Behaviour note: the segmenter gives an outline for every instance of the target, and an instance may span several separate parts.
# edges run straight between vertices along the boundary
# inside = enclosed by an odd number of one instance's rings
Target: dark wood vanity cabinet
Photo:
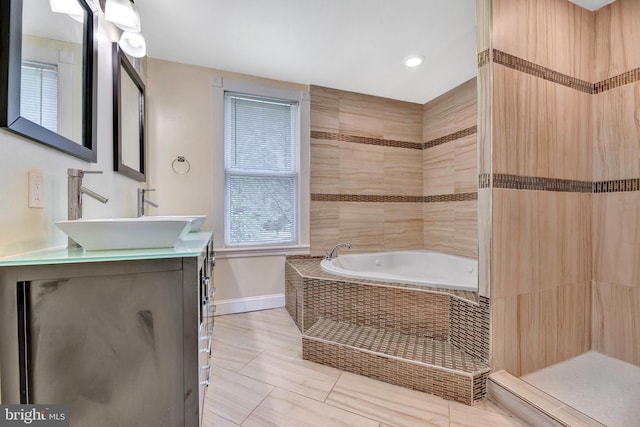
[[[209,380],[209,359],[214,318],[209,315],[213,291],[211,281],[214,258],[210,243],[202,253],[191,257],[4,267],[0,267],[0,355],[2,403],[61,403],[70,405],[70,426],[197,426],[201,425],[204,396]]]

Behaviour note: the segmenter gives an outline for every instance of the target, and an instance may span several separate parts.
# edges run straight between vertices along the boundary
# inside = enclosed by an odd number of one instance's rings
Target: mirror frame
[[[0,0],[0,127],[86,161],[95,163],[97,159],[97,110],[96,106],[97,90],[98,47],[97,37],[98,19],[97,8],[92,0],[77,0],[85,11],[85,18],[83,34],[83,53],[82,140],[81,144],[49,130],[20,116],[21,59],[22,55],[22,22],[23,0]]]
[[[146,109],[145,86],[138,73],[130,62],[116,41],[112,45],[113,85],[113,130],[114,170],[138,181],[146,182],[145,165],[146,161],[145,138],[145,117]],[[123,163],[122,154],[123,153],[122,146],[123,141],[122,132],[121,83],[123,70],[138,89],[138,106],[139,144],[140,162],[139,167],[137,170]]]

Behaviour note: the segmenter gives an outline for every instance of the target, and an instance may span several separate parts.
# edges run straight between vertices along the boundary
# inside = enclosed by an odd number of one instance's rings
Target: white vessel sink
[[[155,219],[190,219],[194,221],[191,224],[191,228],[188,232],[199,232],[201,229],[201,227],[206,220],[208,216],[206,215],[178,215],[174,216],[145,216],[138,219],[144,219],[148,218]]]
[[[193,217],[144,217],[142,218],[87,219],[56,222],[56,225],[72,239],[82,246],[86,250],[106,250],[129,249],[158,248],[172,247],[179,241],[180,237],[188,233],[191,229],[194,221]]]

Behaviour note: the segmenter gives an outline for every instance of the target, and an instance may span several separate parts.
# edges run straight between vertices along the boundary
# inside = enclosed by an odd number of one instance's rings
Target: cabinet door
[[[51,281],[34,281],[25,283],[26,321],[26,354],[30,403],[67,403],[70,407],[70,426],[184,426],[183,358],[182,271],[169,271],[66,279]]]

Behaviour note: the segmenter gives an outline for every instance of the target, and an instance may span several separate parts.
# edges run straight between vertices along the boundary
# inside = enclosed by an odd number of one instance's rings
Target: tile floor
[[[524,376],[523,380],[607,426],[626,427],[634,427],[640,425],[640,367],[592,351]]]
[[[212,366],[211,381],[206,397],[203,426],[274,426],[283,427],[320,426],[324,427],[343,426],[383,427],[394,426],[496,426],[523,426],[523,423],[490,402],[484,401],[472,407],[374,380],[303,360],[300,333],[284,308],[216,317],[211,361]]]

